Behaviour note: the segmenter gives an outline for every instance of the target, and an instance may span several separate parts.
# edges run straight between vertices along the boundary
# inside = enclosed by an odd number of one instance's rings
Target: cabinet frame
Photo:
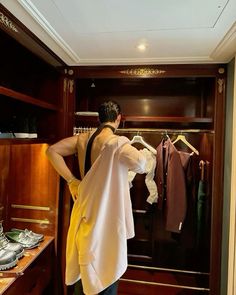
[[[118,78],[133,79],[165,78],[176,77],[211,77],[215,80],[214,108],[213,112],[214,116],[214,120],[212,130],[214,133],[212,179],[212,197],[211,226],[212,232],[211,237],[210,260],[210,279],[209,286],[211,295],[220,295],[221,264],[222,223],[223,197],[223,179],[224,157],[224,149],[225,95],[226,73],[225,65],[215,65],[198,64],[196,65],[163,65],[109,66],[98,66],[76,67],[71,67],[74,73],[73,77],[75,81],[78,79],[91,79],[92,82],[95,79],[114,79]],[[157,120],[167,122],[169,118],[144,118],[131,116],[126,119],[133,121],[149,120],[153,121]],[[208,118],[204,118],[200,120],[197,118],[185,118],[186,122],[191,123],[195,121],[204,123],[209,122],[213,122]],[[173,118],[174,123],[182,120],[177,118]],[[77,109],[75,111],[82,111]]]

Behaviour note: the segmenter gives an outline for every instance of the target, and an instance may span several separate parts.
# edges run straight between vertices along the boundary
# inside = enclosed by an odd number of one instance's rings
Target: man
[[[118,128],[121,118],[120,106],[112,101],[107,101],[100,106],[98,112],[101,125],[94,133],[84,133],[64,139],[49,147],[47,151],[47,156],[56,170],[67,182],[74,202],[67,239],[66,264],[66,285],[72,285],[82,279],[83,291],[86,295],[102,294],[107,295],[117,295],[117,282],[127,268],[127,239],[134,237],[134,228],[128,180],[128,169],[138,173],[144,173],[146,161],[142,153],[132,146],[127,137],[114,135],[114,131]],[[76,179],[64,161],[64,157],[77,153],[80,171],[82,180]]]

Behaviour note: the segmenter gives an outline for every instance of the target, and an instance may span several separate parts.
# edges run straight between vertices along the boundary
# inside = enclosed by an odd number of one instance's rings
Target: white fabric
[[[158,198],[158,193],[157,186],[154,180],[155,171],[156,167],[156,157],[152,152],[145,148],[139,151],[145,156],[146,160],[145,173],[146,173],[145,182],[147,188],[149,192],[149,195],[146,201],[150,204],[156,203]],[[128,174],[128,178],[129,186],[131,189],[132,185],[132,182],[136,174],[134,171],[129,171]]]
[[[121,277],[127,268],[127,239],[134,236],[134,228],[132,211],[128,181],[128,168],[138,173],[143,173],[145,169],[145,157],[135,148],[130,145],[128,138],[121,136],[112,136],[104,146],[100,155],[82,181],[79,186],[79,195],[73,207],[67,239],[66,260],[66,284],[71,285],[81,278],[85,294],[90,295],[99,293]]]

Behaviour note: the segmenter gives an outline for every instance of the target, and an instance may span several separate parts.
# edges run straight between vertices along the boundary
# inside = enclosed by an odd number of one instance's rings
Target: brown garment
[[[186,214],[187,207],[186,184],[184,167],[186,167],[191,154],[185,153],[181,154],[175,147],[170,139],[162,140],[162,141],[157,148],[157,152],[156,179],[158,190],[158,209],[165,211],[166,221],[166,230],[173,232],[180,233],[183,225]]]

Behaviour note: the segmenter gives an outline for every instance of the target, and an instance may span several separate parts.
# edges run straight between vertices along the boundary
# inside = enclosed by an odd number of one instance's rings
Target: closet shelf
[[[125,116],[121,118],[123,122],[160,122],[187,123],[212,123],[213,121],[213,119],[212,118],[204,117],[170,117],[172,116],[167,117],[149,116]]]
[[[135,242],[147,243],[150,244],[151,240],[146,238],[135,238]]]
[[[214,119],[207,117],[180,117],[168,116],[164,117],[156,116],[127,116],[123,115],[121,120],[123,123],[128,122],[157,122],[176,123],[212,123]],[[86,120],[97,121],[99,117],[93,114],[88,114],[91,112],[78,112],[74,114],[81,118],[81,120]]]
[[[55,141],[55,137],[54,139],[50,138],[51,139],[43,138],[37,138],[33,139],[27,138],[0,138],[0,145],[11,144],[43,144],[45,143],[50,144],[54,142]]]
[[[139,261],[141,259],[144,261],[150,261],[154,258],[153,257],[145,255],[132,254],[128,253],[128,258],[132,258],[132,260],[136,260]]]
[[[121,122],[120,129],[136,127],[137,128],[156,128],[158,127],[164,129],[168,126],[175,129],[181,126],[181,129],[191,128],[198,129],[202,129],[203,126],[205,126],[205,129],[211,129],[212,125],[209,125],[213,123],[213,118],[207,117],[174,117],[168,116],[170,117],[148,116],[122,116]],[[96,116],[85,115],[81,116],[77,115],[76,118],[76,126],[89,126],[94,127],[98,126],[99,122],[98,117]]]
[[[44,241],[40,243],[40,245],[36,248],[29,250],[25,250],[25,252],[24,257],[20,259],[15,267],[11,269],[3,271],[0,271],[0,278],[1,276],[0,285],[0,294],[4,294],[2,293],[7,290],[19,277],[23,276],[25,271],[33,265],[33,263],[46,248],[54,241],[54,237],[50,236],[45,236]]]
[[[30,96],[13,90],[5,87],[0,86],[0,94],[2,94],[3,95],[25,103],[35,105],[35,106],[50,110],[56,111],[60,111],[61,109],[57,106],[43,101]]]

